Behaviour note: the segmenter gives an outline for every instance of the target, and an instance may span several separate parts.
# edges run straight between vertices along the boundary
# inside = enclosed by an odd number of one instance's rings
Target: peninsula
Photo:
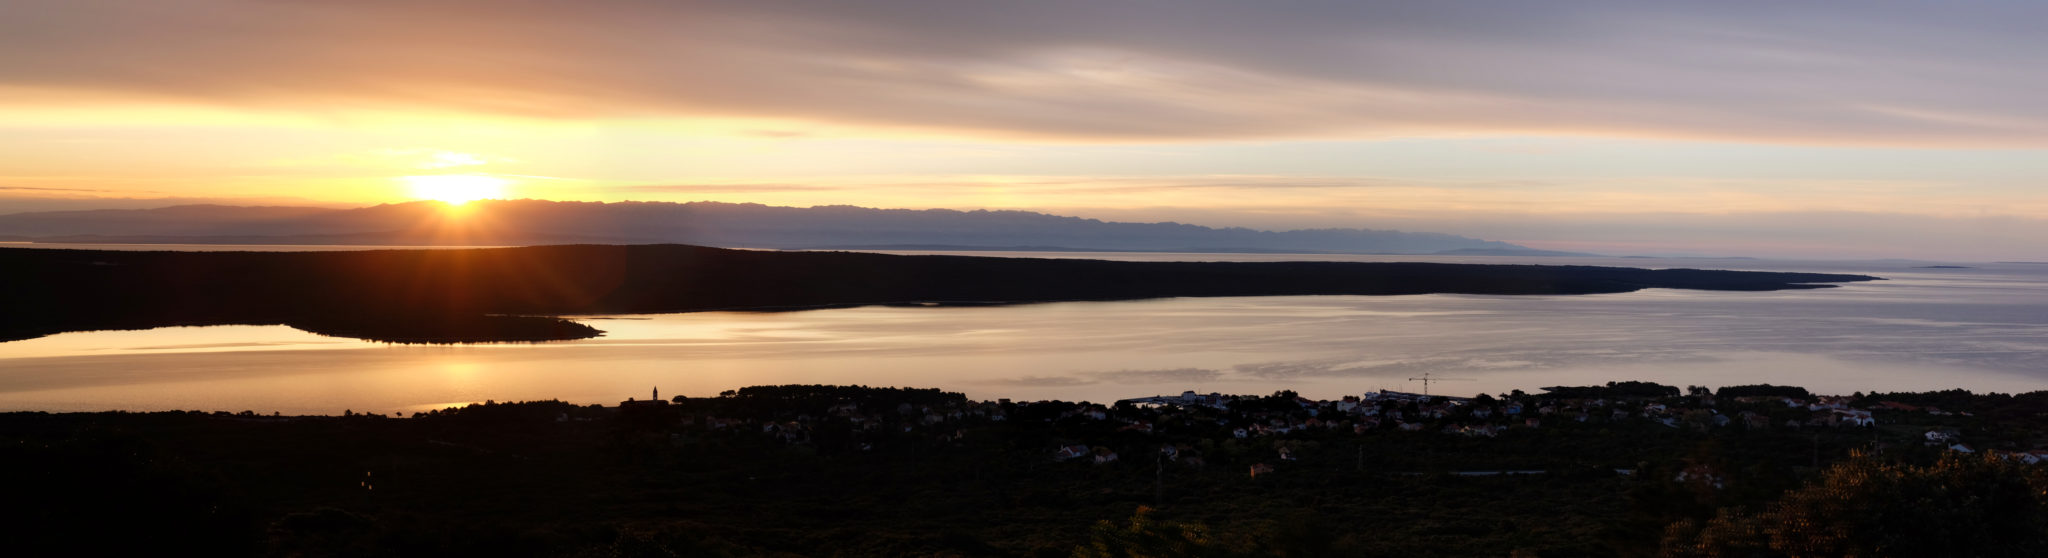
[[[403,343],[530,342],[594,337],[603,332],[556,316],[738,310],[763,311],[882,304],[954,305],[1227,296],[1464,294],[1529,295],[1620,293],[1652,288],[1746,291],[1817,288],[1878,278],[1858,275],[1573,266],[1324,262],[1122,262],[1102,260],[890,255],[869,253],[748,251],[684,245],[560,245],[516,248],[334,252],[170,252],[0,248],[0,306],[9,309],[0,340],[14,340],[72,331],[211,325],[288,325],[319,334]]]

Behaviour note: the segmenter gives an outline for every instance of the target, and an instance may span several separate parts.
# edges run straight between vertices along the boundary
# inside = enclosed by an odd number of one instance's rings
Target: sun
[[[412,196],[417,199],[441,201],[453,205],[461,205],[475,200],[500,198],[508,181],[504,179],[481,175],[425,175],[402,177],[410,187]]]

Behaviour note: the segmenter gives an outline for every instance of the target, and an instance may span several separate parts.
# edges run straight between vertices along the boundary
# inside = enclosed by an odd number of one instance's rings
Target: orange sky
[[[0,0],[0,212],[190,203],[363,205],[432,197],[523,197],[571,200],[748,201],[775,204],[1030,209],[1094,217],[1272,228],[1365,227],[1447,232],[1556,248],[1757,255],[2045,259],[2047,196],[2048,105],[2037,100],[2044,39],[2019,22],[2039,20],[2038,7],[2004,4],[1961,10],[1878,3],[1858,12],[1774,5],[1744,11],[1602,2],[1457,4],[1310,2],[1277,7],[1230,2],[839,3],[362,1],[342,4],[237,0]]]

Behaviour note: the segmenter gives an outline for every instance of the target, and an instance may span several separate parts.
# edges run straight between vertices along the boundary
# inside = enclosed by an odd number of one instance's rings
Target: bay
[[[1461,395],[1633,379],[1683,385],[1791,384],[1829,393],[1947,389],[2012,392],[2048,389],[2048,265],[2001,263],[1930,269],[1925,262],[1230,254],[980,253],[984,255],[1145,260],[1326,260],[1683,267],[1869,274],[1888,279],[1827,289],[1747,293],[1655,289],[1626,294],[1563,296],[1328,296],[1197,298],[980,307],[868,307],[768,313],[728,312],[574,318],[608,332],[601,338],[544,344],[404,346],[323,337],[282,326],[225,326],[71,333],[0,344],[0,410],[251,410],[263,413],[412,412],[487,400],[553,399],[606,404],[650,394],[704,396],[752,384],[818,383],[940,387],[977,398],[1108,400],[1183,391],[1261,394],[1288,388],[1321,399],[1381,389],[1422,392],[1421,374],[1443,379],[1428,390]]]

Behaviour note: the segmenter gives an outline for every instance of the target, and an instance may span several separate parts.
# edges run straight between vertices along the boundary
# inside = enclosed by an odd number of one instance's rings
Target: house
[[[1807,410],[1818,412],[1823,411],[1848,409],[1846,398],[1821,397],[1818,401],[1807,405]]]
[[[1489,425],[1463,425],[1459,426],[1446,428],[1446,433],[1455,433],[1471,437],[1485,436],[1486,437],[1496,437],[1504,427]]]
[[[1271,474],[1274,472],[1274,468],[1270,465],[1263,463],[1260,463],[1250,466],[1250,477],[1255,478],[1263,474]]]
[[[1274,429],[1264,424],[1259,424],[1255,423],[1250,428],[1252,434],[1256,436],[1266,436],[1274,434]]]
[[[1454,403],[1462,403],[1470,401],[1470,398],[1457,397],[1438,395],[1429,395],[1383,390],[1377,392],[1365,394],[1364,399],[1368,401],[1416,402],[1422,404],[1428,404],[1434,401],[1444,401]]]
[[[1953,429],[1928,430],[1924,435],[1927,445],[1932,446],[1937,446],[1946,445],[1960,440],[1960,433]]]
[[[1830,412],[1837,425],[1866,426],[1875,426],[1875,421],[1870,412],[1865,410],[1847,409],[1836,409]]]
[[[1099,465],[1118,461],[1118,454],[1106,447],[1097,447],[1093,449],[1094,457],[1094,463]]]
[[[1060,461],[1064,461],[1089,455],[1091,454],[1091,450],[1088,446],[1082,445],[1069,445],[1058,448],[1055,453],[1055,460]]]
[[[1188,390],[1177,396],[1157,396],[1122,400],[1139,406],[1154,406],[1173,405],[1181,407],[1205,407],[1217,409],[1227,409],[1227,405],[1232,396],[1224,396],[1218,393],[1204,395]]]
[[[1674,481],[1693,485],[1699,489],[1711,488],[1716,490],[1723,489],[1725,484],[1725,476],[1711,465],[1695,464],[1682,469],[1675,477]]]
[[[1279,459],[1285,461],[1296,461],[1297,459],[1291,449],[1286,447],[1280,447],[1278,450]]]
[[[1987,450],[1987,454],[2006,460],[2019,462],[2025,464],[2032,465],[2040,463],[2040,456],[2033,452],[2004,452],[1996,450]]]

